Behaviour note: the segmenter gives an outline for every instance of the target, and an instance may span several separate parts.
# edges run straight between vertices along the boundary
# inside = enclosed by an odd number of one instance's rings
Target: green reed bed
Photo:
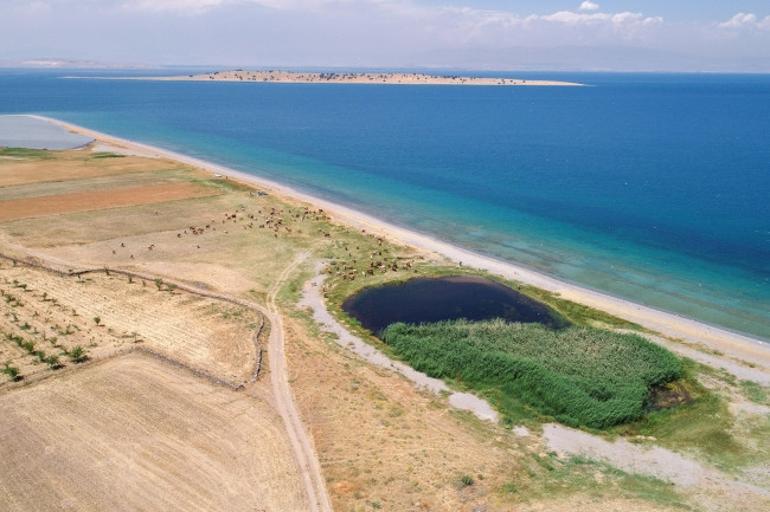
[[[415,368],[437,378],[453,379],[469,387],[493,396],[498,407],[507,415],[519,401],[568,425],[603,428],[638,419],[644,414],[652,389],[684,376],[681,361],[667,350],[648,341],[636,334],[623,334],[590,327],[576,326],[558,330],[553,330],[537,324],[506,323],[502,321],[468,322],[463,320],[419,325],[393,324],[384,331],[383,339],[397,354]]]

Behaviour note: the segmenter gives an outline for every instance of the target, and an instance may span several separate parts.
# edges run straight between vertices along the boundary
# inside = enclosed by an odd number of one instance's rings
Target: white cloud
[[[718,27],[725,29],[745,29],[770,30],[770,15],[769,15],[762,19],[758,18],[754,13],[747,13],[739,12],[730,19],[718,24]]]
[[[126,8],[135,10],[156,11],[174,11],[186,14],[199,14],[215,8],[227,5],[252,4],[278,10],[312,10],[330,4],[350,4],[355,2],[356,0],[122,0],[122,5]],[[362,3],[378,3],[379,0],[357,0]]]
[[[638,39],[647,29],[663,23],[663,18],[634,12],[600,12],[598,2],[585,1],[576,9],[543,14],[523,14],[501,9],[483,9],[465,5],[438,5],[417,0],[120,0],[126,8],[149,11],[173,11],[181,14],[196,15],[227,5],[258,5],[276,13],[285,12],[287,16],[313,16],[343,19],[350,23],[354,20],[363,25],[395,23],[398,32],[410,30],[423,36],[427,34],[454,47],[471,43],[484,46],[526,44],[534,39],[553,40],[563,37],[563,41],[584,44],[588,41],[612,38],[624,40]]]
[[[127,0],[122,4],[125,8],[133,10],[150,11],[174,11],[187,14],[198,14],[213,8],[221,6],[228,2],[228,0]]]
[[[569,11],[560,11],[549,15],[533,16],[528,18],[560,23],[568,25],[609,24],[619,29],[624,27],[635,26],[652,26],[663,22],[663,17],[649,17],[645,16],[640,13],[627,12],[613,13],[604,13],[600,12],[592,13],[585,13]]]

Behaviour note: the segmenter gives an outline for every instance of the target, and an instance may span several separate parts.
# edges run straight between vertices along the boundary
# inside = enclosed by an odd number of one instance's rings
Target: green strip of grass
[[[508,419],[520,416],[522,403],[565,424],[580,427],[605,428],[635,420],[643,416],[652,389],[682,377],[683,369],[680,360],[667,350],[635,334],[625,334],[589,327],[571,327],[559,330],[551,330],[537,324],[513,324],[500,321],[474,322],[455,321],[421,325],[393,324],[384,331],[383,338],[396,354],[418,370],[434,377],[455,380],[490,397]]]
[[[599,500],[606,497],[622,496],[633,499],[638,499],[676,509],[689,510],[682,496],[678,496],[673,485],[651,477],[626,473],[608,465],[577,456],[567,459],[559,459],[553,454],[541,454],[524,461],[524,467],[516,474],[501,489],[502,496],[516,502],[530,502],[545,499],[553,499],[563,496],[582,494],[593,497]]]
[[[126,156],[124,155],[111,152],[96,152],[91,155],[92,160],[93,159],[102,159],[119,158],[123,158]]]
[[[4,156],[17,158],[34,159],[44,159],[53,158],[49,151],[36,149],[0,147],[0,156]]]

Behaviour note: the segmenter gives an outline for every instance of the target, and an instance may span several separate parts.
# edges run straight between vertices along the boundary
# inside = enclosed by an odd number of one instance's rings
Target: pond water
[[[398,322],[417,324],[459,319],[465,319],[474,321],[501,318],[510,322],[535,322],[556,328],[566,325],[565,321],[545,305],[509,287],[488,279],[464,276],[452,276],[437,278],[416,278],[405,282],[368,288],[348,298],[343,304],[343,309],[373,333],[380,334],[388,325]]]
[[[64,128],[42,119],[21,115],[1,115],[0,120],[0,147],[35,149],[63,150],[81,147],[93,141],[92,138],[70,132]]]

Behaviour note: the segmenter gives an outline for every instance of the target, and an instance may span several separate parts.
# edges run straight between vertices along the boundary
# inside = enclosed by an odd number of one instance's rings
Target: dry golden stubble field
[[[0,502],[4,511],[55,510],[101,511],[106,510],[231,511],[306,511],[305,497],[281,422],[266,403],[253,396],[217,386],[149,356],[135,353],[117,357],[28,386],[0,393]]]

